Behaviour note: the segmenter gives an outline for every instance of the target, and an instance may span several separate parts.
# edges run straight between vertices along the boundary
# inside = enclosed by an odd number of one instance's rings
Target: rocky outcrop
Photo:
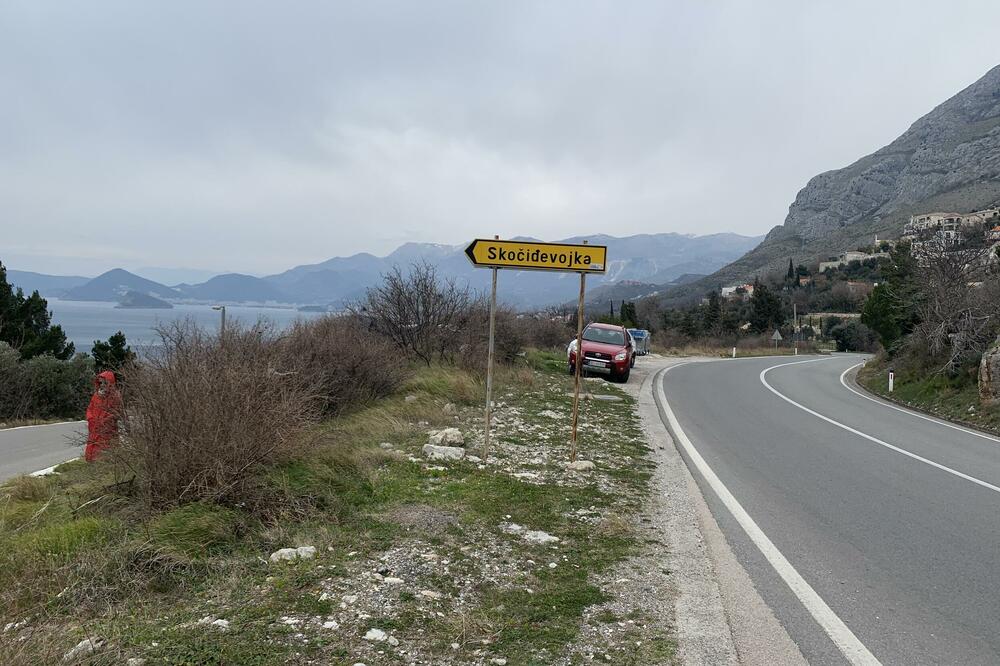
[[[938,210],[964,212],[985,208],[1000,202],[1000,65],[977,81],[921,118],[892,143],[844,168],[815,175],[797,195],[782,226],[775,227],[758,247],[727,267],[683,290],[702,297],[705,287],[751,279],[762,271],[786,266],[790,256],[800,262],[824,258],[872,241],[874,233],[884,237],[898,236],[911,214]]]
[[[981,360],[979,373],[978,384],[981,404],[988,406],[1000,404],[1000,338],[996,343],[988,350],[984,354]]]

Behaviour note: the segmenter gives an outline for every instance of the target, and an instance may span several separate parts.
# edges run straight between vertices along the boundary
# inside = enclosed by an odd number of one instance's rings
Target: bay
[[[114,302],[69,301],[47,298],[53,323],[62,326],[69,340],[75,344],[76,351],[89,353],[95,340],[104,340],[121,330],[132,348],[155,346],[159,341],[155,331],[155,327],[177,320],[189,319],[199,326],[211,331],[217,331],[220,323],[220,312],[213,310],[210,305],[175,304],[173,309],[128,309],[116,308]],[[299,319],[318,317],[320,313],[302,312],[289,308],[273,308],[230,305],[226,307],[227,325],[235,321],[251,325],[265,319],[281,330]]]

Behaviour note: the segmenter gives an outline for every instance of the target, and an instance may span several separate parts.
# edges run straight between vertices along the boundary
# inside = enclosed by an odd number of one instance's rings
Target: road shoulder
[[[759,594],[746,571],[735,557],[662,420],[653,395],[653,382],[659,370],[685,361],[648,356],[637,365],[633,380],[625,389],[636,398],[641,422],[649,440],[657,466],[653,481],[654,496],[650,508],[651,520],[667,538],[666,566],[673,574],[676,591],[675,604],[679,660],[686,664],[805,664],[806,660]]]

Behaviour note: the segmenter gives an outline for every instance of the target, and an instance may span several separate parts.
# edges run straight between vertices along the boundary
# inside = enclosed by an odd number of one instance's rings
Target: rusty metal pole
[[[495,343],[495,322],[497,287],[497,280],[498,268],[492,268],[492,283],[490,304],[489,325],[488,358],[487,363],[485,429],[483,456],[484,460],[488,459],[490,446],[492,403],[492,397]],[[499,235],[494,238],[499,239]]]
[[[579,413],[580,386],[583,361],[582,342],[586,273],[580,273],[580,286],[578,302],[578,321],[576,341],[574,397],[573,402],[571,443],[571,451],[570,458],[571,462],[576,462]],[[582,242],[586,244],[587,240]]]

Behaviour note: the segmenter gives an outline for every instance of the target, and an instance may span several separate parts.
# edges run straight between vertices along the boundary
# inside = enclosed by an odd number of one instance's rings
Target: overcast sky
[[[587,233],[629,234],[656,232],[760,234],[781,223],[795,194],[815,173],[843,166],[889,142],[921,115],[995,66],[1000,3],[992,2],[587,2],[428,2],[180,2],[0,0],[0,259],[11,268],[92,275],[113,267],[170,266],[264,274],[359,251],[385,254],[407,240],[459,244],[482,235],[528,235],[549,239]]]

